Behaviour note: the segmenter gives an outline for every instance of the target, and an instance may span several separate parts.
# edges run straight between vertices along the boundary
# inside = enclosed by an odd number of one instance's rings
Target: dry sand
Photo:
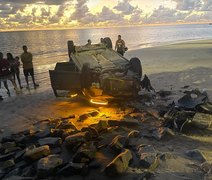
[[[187,85],[191,86],[188,89],[198,88],[202,90],[207,90],[208,93],[212,98],[212,40],[206,40],[202,41],[195,41],[164,46],[126,52],[126,57],[134,57],[136,56],[142,59],[144,73],[149,75],[153,86],[157,90],[172,90],[174,95],[173,98],[176,98],[182,95],[182,87]],[[51,89],[49,80],[46,77],[46,81],[36,90],[32,89],[29,91],[23,89],[23,93],[6,99],[0,103],[0,125],[1,137],[8,134],[19,131],[23,129],[28,128],[34,123],[40,120],[51,118],[63,117],[72,114],[80,115],[87,111],[98,109],[98,107],[92,106],[83,101],[78,101],[78,99],[62,98],[55,98]],[[198,148],[203,151],[208,161],[212,161],[212,134],[202,135],[197,134],[193,134],[189,136],[182,136],[176,137],[167,141],[163,141],[159,142],[155,141],[149,141],[146,143],[151,143],[159,149],[166,151],[168,151],[167,147],[172,146],[177,156],[168,162],[170,163],[165,165],[164,164],[166,171],[162,168],[158,170],[159,174],[156,179],[182,179],[182,174],[186,177],[183,179],[198,179],[194,173],[195,168],[191,168],[190,161],[187,160],[182,154],[185,150]],[[104,107],[106,112],[112,116],[118,109],[118,107],[111,107]],[[190,178],[186,178],[187,174]]]

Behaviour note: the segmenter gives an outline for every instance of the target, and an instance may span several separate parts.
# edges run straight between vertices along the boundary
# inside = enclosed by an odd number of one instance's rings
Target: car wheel
[[[104,43],[105,43],[107,48],[111,48],[112,50],[112,42],[110,38],[109,37],[105,37],[107,38],[104,38]]]
[[[136,57],[132,58],[130,60],[130,70],[140,75],[141,78],[142,76],[142,67],[140,59]]]

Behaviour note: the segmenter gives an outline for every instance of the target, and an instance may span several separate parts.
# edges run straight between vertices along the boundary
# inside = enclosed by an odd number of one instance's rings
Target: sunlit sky
[[[41,29],[64,28],[77,28],[100,27],[123,26],[143,25],[154,24],[186,23],[199,23],[210,22],[212,19],[212,0],[0,0],[0,31],[8,30]]]

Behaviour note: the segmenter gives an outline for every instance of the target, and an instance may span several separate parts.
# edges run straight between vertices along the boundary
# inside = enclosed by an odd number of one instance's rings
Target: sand
[[[182,91],[184,86],[189,86],[188,90],[197,88],[203,91],[207,91],[211,99],[212,97],[212,40],[204,40],[202,41],[195,41],[163,46],[130,51],[126,53],[126,57],[138,57],[142,60],[143,72],[149,76],[153,86],[157,90],[173,90],[173,100],[183,95]],[[79,99],[64,98],[56,98],[52,91],[49,80],[48,73],[46,73],[44,80],[39,80],[40,84],[39,88],[35,90],[33,88],[29,91],[25,89],[22,90],[22,93],[5,99],[0,104],[0,137],[28,128],[38,121],[51,118],[64,117],[74,113],[77,117],[85,112],[100,108],[89,104]],[[166,142],[153,142],[159,149],[168,148],[166,147],[176,145],[179,153],[189,149],[198,148],[204,152],[208,161],[212,161],[212,156],[211,152],[212,146],[212,138],[211,134],[206,136],[197,134],[192,135],[176,137],[170,141]],[[186,166],[185,164],[189,163],[183,156],[180,155],[176,157],[176,161],[170,161],[170,164],[166,165],[169,170],[168,172],[163,172],[159,177],[166,179],[181,179],[177,176],[172,176],[169,174],[177,171],[182,172],[187,172],[189,175],[192,174],[193,169]],[[110,106],[108,107],[103,107],[108,114],[113,114],[119,108]],[[184,164],[183,167],[179,164]]]

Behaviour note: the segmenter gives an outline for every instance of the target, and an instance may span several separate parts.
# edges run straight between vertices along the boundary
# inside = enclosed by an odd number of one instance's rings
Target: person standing
[[[6,59],[3,58],[3,53],[0,52],[0,81],[3,81],[5,87],[7,91],[7,93],[10,97],[10,93],[9,88],[7,82],[7,80],[10,80],[12,83],[17,93],[18,91],[18,89],[14,79],[13,80],[13,75],[11,71],[11,67],[9,63]]]
[[[118,35],[118,40],[116,42],[115,49],[119,54],[123,56],[125,52],[125,44],[124,40],[121,39],[121,35]]]
[[[20,70],[19,68],[20,66],[19,57],[14,58],[12,54],[11,53],[7,53],[7,59],[10,64],[11,68],[11,71],[13,75],[14,81],[16,76],[20,87],[20,89],[24,88],[21,86],[20,74]]]
[[[27,45],[26,47],[24,44],[23,49],[24,52],[21,55],[21,60],[23,64],[23,71],[27,85],[28,90],[29,88],[29,82],[28,77],[29,75],[33,78],[32,79],[34,85],[34,89],[35,88],[39,86],[39,84],[35,83],[34,73],[33,62],[32,63],[33,58],[32,54],[29,52],[28,51]]]

